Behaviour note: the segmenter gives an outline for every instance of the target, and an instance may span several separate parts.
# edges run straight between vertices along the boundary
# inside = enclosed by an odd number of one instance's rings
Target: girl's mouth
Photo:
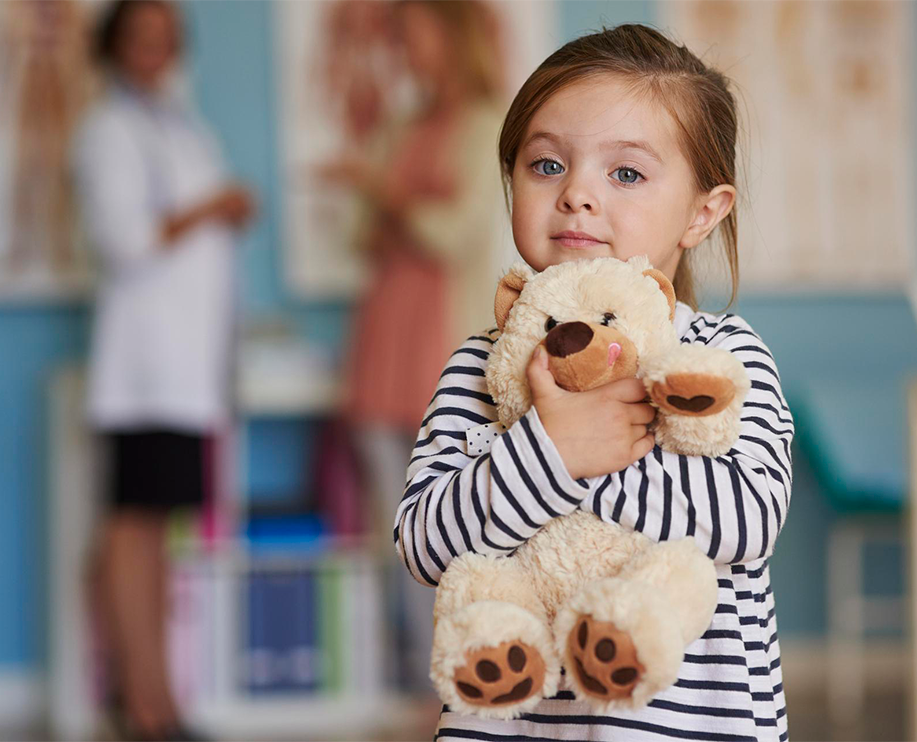
[[[585,232],[571,231],[564,231],[551,235],[551,240],[560,244],[565,247],[574,248],[586,248],[604,244],[604,241],[600,240]]]

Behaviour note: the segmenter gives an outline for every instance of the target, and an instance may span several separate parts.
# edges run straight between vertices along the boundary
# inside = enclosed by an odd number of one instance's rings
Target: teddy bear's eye
[[[548,317],[545,323],[545,331],[550,332],[553,328],[557,326],[558,322],[552,317]]]
[[[602,325],[607,326],[616,319],[616,314],[608,312],[604,314],[601,322]]]

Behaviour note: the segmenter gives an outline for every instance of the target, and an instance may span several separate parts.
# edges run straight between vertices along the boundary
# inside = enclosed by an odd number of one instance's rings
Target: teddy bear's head
[[[495,316],[501,335],[495,344],[487,366],[488,389],[496,403],[499,419],[507,427],[523,416],[532,403],[526,377],[526,369],[536,345],[544,343],[548,353],[550,369],[558,385],[570,391],[584,391],[618,379],[637,376],[642,358],[677,347],[678,341],[673,325],[675,296],[671,282],[658,270],[653,269],[645,256],[637,256],[625,262],[612,258],[573,261],[550,266],[537,275],[523,263],[515,264],[499,283],[495,300]]]

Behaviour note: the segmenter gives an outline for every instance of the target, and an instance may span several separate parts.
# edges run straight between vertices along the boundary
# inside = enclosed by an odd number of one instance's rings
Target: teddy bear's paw
[[[540,693],[544,684],[546,672],[545,662],[537,650],[521,642],[509,641],[490,647],[485,647],[465,653],[466,663],[455,670],[454,680],[456,689],[465,702],[475,706],[496,707],[520,703]]]
[[[670,414],[697,417],[710,416],[720,412],[730,405],[736,394],[736,386],[730,379],[710,374],[688,373],[669,374],[664,380],[656,382],[652,387],[650,392],[652,399],[660,409]]]
[[[486,718],[512,719],[530,710],[546,695],[553,695],[557,690],[561,669],[552,634],[544,617],[513,603],[489,600],[473,602],[451,615],[441,617],[436,623],[431,660],[431,679],[443,701],[456,711]]]
[[[597,620],[589,615],[583,615],[568,636],[568,655],[573,661],[573,667],[569,668],[583,693],[591,697],[604,701],[630,698],[646,669],[638,660],[636,648],[628,633],[620,630],[613,623]]]
[[[639,709],[646,705],[654,695],[674,683],[684,656],[684,643],[677,617],[657,586],[648,582],[616,577],[598,580],[588,584],[558,612],[554,625],[558,652],[563,656],[566,669],[576,695],[590,704],[596,713],[607,713],[615,709]]]

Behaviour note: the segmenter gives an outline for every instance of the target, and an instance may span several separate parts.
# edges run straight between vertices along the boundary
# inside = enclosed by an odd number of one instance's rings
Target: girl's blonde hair
[[[694,173],[694,185],[698,193],[707,193],[719,184],[736,185],[736,145],[738,124],[735,99],[729,89],[729,81],[723,74],[705,65],[691,52],[652,28],[635,24],[619,26],[573,40],[549,56],[524,83],[510,106],[500,134],[499,153],[505,188],[509,194],[517,154],[530,121],[543,104],[558,91],[576,82],[605,73],[617,74],[628,83],[632,92],[646,96],[666,109],[677,126],[679,144]],[[736,298],[739,278],[736,212],[734,208],[718,226],[731,276],[731,304]],[[674,283],[677,298],[697,310],[697,299],[691,265],[686,254],[677,267]]]

